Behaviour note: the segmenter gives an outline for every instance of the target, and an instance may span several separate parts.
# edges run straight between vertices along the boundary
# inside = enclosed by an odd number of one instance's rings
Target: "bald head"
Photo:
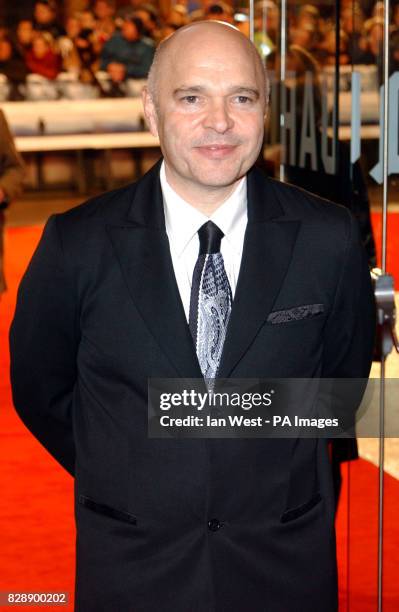
[[[234,55],[241,55],[252,63],[263,94],[265,109],[268,103],[269,93],[269,82],[265,67],[260,56],[252,42],[235,27],[227,23],[216,21],[201,21],[184,26],[160,43],[155,53],[153,62],[148,75],[148,91],[157,106],[161,83],[173,80],[175,71],[179,62],[187,60],[187,54],[203,56],[207,53],[215,52],[215,58],[220,59],[220,63],[224,62],[229,51]],[[190,70],[190,63],[186,62],[186,70]],[[234,62],[234,57],[229,58]]]
[[[149,77],[148,87],[143,90],[144,113],[151,132],[158,136],[165,163],[166,178],[178,194],[188,202],[198,206],[215,206],[220,204],[230,193],[256,160],[262,148],[267,97],[267,81],[262,62],[255,48],[246,37],[233,27],[223,23],[210,21],[191,24],[178,31],[162,43],[157,52]]]

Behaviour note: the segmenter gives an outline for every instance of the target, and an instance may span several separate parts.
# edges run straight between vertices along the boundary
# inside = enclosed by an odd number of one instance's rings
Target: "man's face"
[[[47,42],[43,37],[39,35],[39,36],[35,37],[33,41],[33,50],[36,57],[37,58],[43,58],[49,50],[49,46]]]
[[[139,37],[137,29],[135,23],[128,20],[125,20],[122,25],[122,29],[121,29],[123,37],[130,42],[138,40]]]
[[[33,25],[31,21],[27,20],[23,20],[18,23],[17,29],[17,33],[18,41],[23,45],[28,45],[31,43],[33,36]]]
[[[95,15],[100,19],[107,19],[111,17],[114,13],[115,12],[113,7],[112,4],[111,4],[104,0],[98,0],[95,2],[94,9]]]
[[[265,87],[261,73],[250,50],[239,34],[234,31],[223,32],[224,28],[208,26],[186,31],[168,50],[168,58],[162,65],[157,94],[156,108],[148,95],[144,94],[146,116],[153,134],[158,135],[165,161],[168,178],[172,185],[183,197],[205,189],[223,189],[234,184],[244,175],[257,159],[263,140],[265,101]]]
[[[36,21],[40,24],[48,24],[52,22],[55,18],[55,14],[53,10],[47,5],[39,2],[35,6],[34,10],[34,14]]]
[[[80,24],[82,29],[92,29],[94,30],[96,26],[96,21],[94,15],[91,11],[86,10],[81,13],[80,20]]]

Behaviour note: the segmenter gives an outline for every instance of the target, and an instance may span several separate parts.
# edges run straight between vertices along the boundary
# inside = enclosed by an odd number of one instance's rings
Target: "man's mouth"
[[[237,145],[227,144],[210,144],[208,145],[201,145],[195,148],[201,155],[207,158],[212,159],[222,159],[232,154],[236,150]]]

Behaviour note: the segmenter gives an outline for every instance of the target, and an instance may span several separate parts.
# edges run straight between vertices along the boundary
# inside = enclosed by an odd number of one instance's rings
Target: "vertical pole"
[[[336,31],[335,50],[335,65],[334,86],[333,127],[333,137],[335,148],[334,165],[333,174],[337,175],[339,152],[338,140],[339,138],[339,131],[340,117],[339,113],[340,91],[340,38],[341,34],[340,27],[340,16],[341,0],[336,0],[335,7],[336,7],[335,24]]]
[[[383,57],[384,73],[383,106],[384,110],[383,115],[382,133],[380,136],[383,140],[383,158],[382,162],[383,182],[383,204],[382,227],[382,258],[381,267],[384,275],[386,271],[387,227],[388,192],[388,146],[389,128],[388,124],[389,120],[389,26],[390,0],[384,0],[384,38]],[[382,355],[381,361],[380,378],[379,453],[379,488],[378,511],[378,612],[382,612],[383,608],[383,570],[384,518],[384,475],[385,443],[385,355]]]
[[[379,481],[378,504],[378,612],[382,612],[383,608],[383,537],[384,515],[384,441],[385,419],[385,357],[383,354],[381,358],[380,375],[380,380],[379,425]]]
[[[249,24],[250,26],[249,31],[249,35],[251,42],[254,42],[254,0],[249,0]]]
[[[285,128],[284,122],[285,120],[284,114],[282,111],[282,102],[286,93],[284,90],[285,87],[286,71],[287,35],[287,0],[281,0],[280,31],[280,106],[280,110],[279,114],[280,124],[280,140],[281,146],[284,141],[282,133]],[[282,159],[280,162],[279,177],[281,181],[285,181],[285,170],[283,160],[286,156],[282,153]]]

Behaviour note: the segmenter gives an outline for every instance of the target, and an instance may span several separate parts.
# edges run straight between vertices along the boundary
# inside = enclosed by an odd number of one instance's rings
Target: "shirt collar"
[[[166,230],[169,238],[177,255],[181,256],[187,245],[196,234],[201,226],[211,219],[223,232],[225,237],[233,249],[238,253],[242,251],[243,236],[247,221],[247,180],[245,175],[239,182],[233,192],[213,214],[209,217],[188,203],[175,192],[166,179],[165,164],[163,160],[160,171],[160,179],[164,204]]]

